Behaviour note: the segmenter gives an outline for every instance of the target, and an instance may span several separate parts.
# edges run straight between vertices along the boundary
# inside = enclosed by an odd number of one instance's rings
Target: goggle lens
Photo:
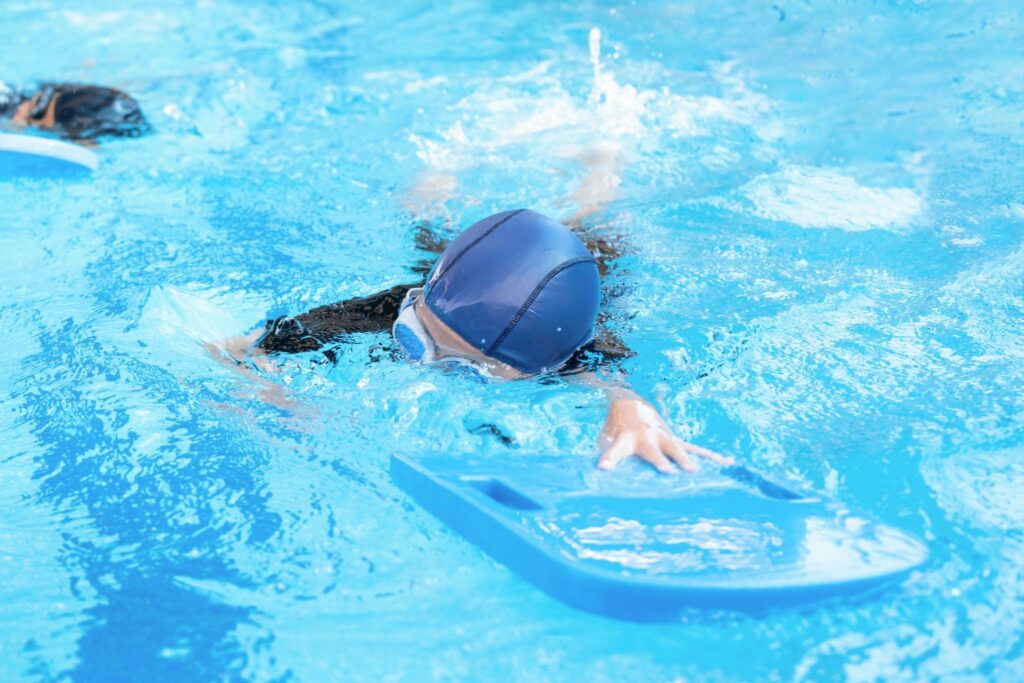
[[[426,352],[426,348],[418,336],[406,324],[398,323],[393,327],[393,336],[405,354],[411,359],[415,361],[422,360]]]

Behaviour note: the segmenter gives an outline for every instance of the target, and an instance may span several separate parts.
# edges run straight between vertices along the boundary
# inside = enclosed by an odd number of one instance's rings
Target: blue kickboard
[[[927,560],[928,548],[915,537],[852,512],[837,501],[771,481],[745,466],[705,467],[697,474],[662,475],[638,463],[627,463],[614,472],[598,471],[589,459],[572,456],[516,455],[495,458],[392,455],[392,480],[423,507],[501,563],[556,598],[575,607],[611,617],[636,621],[668,621],[694,606],[748,610],[802,603],[826,598],[848,596],[900,579]]]
[[[0,179],[15,176],[50,177],[83,176],[98,168],[98,157],[94,152],[81,146],[49,138],[27,135],[0,133]]]

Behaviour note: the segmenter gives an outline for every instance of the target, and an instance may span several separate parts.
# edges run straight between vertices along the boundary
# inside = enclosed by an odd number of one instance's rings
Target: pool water
[[[282,3],[217,1],[0,2],[5,81],[60,79],[120,86],[138,96],[156,131],[146,138],[104,143],[92,178],[0,178],[0,323],[7,337],[1,375],[0,680],[494,681],[1021,680],[1024,672],[1024,193],[1020,181],[1024,150],[1024,9],[1017,2],[825,1],[581,3]],[[267,318],[414,280],[416,216],[406,208],[410,189],[426,170],[457,181],[434,223],[451,232],[497,210],[526,206],[561,217],[584,171],[579,150],[595,144],[621,150],[621,194],[591,224],[626,250],[607,279],[611,325],[638,354],[627,364],[632,380],[684,437],[795,479],[927,540],[933,560],[901,586],[882,595],[755,614],[695,611],[674,624],[641,627],[576,611],[542,594],[450,532],[394,487],[386,469],[391,451],[441,450],[506,458],[539,451],[593,459],[605,404],[599,391],[555,382],[479,383],[401,362],[380,335],[352,339],[338,346],[334,365],[313,354],[287,359],[260,384],[211,359],[200,343],[246,332]]]

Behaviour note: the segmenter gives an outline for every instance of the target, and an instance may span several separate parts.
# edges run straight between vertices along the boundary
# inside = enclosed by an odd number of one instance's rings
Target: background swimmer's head
[[[136,137],[148,131],[149,126],[137,102],[128,95],[120,91],[105,87],[60,85],[55,88],[54,120],[56,125],[71,138],[84,139],[106,136],[119,136]]]
[[[492,215],[473,225],[452,242],[432,270],[427,283],[424,302],[431,312],[473,348],[526,374],[555,370],[593,337],[600,301],[600,282],[596,262],[581,241],[563,224],[526,209]]]

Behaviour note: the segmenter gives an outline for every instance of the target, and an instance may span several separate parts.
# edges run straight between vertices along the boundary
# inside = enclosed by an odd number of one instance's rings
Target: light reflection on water
[[[680,580],[699,582],[727,576],[738,585],[839,582],[873,574],[874,570],[895,571],[917,562],[921,556],[920,543],[889,527],[875,524],[832,503],[775,501],[762,509],[741,494],[717,498],[703,490],[690,498],[669,503],[650,499],[627,499],[612,503],[620,509],[644,511],[643,520],[619,516],[607,517],[600,498],[592,503],[585,498],[571,498],[536,521],[549,537],[559,539],[572,556],[595,561],[609,569],[639,575],[643,573],[677,573]],[[709,514],[710,509],[725,511],[716,516]],[[742,515],[727,512],[743,510]]]
[[[151,137],[103,145],[100,170],[88,181],[0,180],[0,318],[7,342],[0,358],[3,432],[0,550],[0,680],[244,680],[470,680],[1018,679],[1024,676],[1019,477],[1024,427],[1024,290],[1020,36],[1024,23],[1018,3],[639,3],[628,6],[235,3],[213,0],[199,3],[4,3],[4,80],[65,79],[120,85],[138,95],[157,130]],[[750,617],[696,613],[676,624],[640,629],[574,612],[543,596],[448,533],[391,486],[386,456],[395,446],[503,456],[514,450],[592,458],[603,402],[590,390],[535,384],[476,387],[396,362],[371,338],[344,345],[333,368],[296,358],[275,379],[310,410],[299,417],[262,402],[259,393],[204,355],[196,338],[405,281],[416,258],[404,192],[426,163],[458,175],[457,195],[445,208],[453,226],[514,205],[557,214],[581,173],[571,148],[599,138],[621,145],[625,159],[621,198],[596,226],[629,246],[608,284],[621,294],[610,307],[617,329],[638,353],[630,374],[684,436],[794,478],[928,539],[935,555],[929,570],[886,598]],[[706,538],[698,520],[685,532],[720,552],[747,537]],[[597,81],[588,39],[594,26],[603,31]],[[515,438],[507,446],[482,424]]]
[[[770,553],[782,543],[781,536],[771,525],[756,524],[740,519],[707,521],[703,520],[691,523],[658,524],[649,530],[639,521],[611,519],[604,526],[574,529],[574,546],[579,558],[600,560],[623,568],[658,573],[678,572],[703,569],[711,566],[730,571],[745,570],[753,571],[771,566]],[[614,546],[642,546],[646,547],[642,550],[631,550]],[[668,546],[666,551],[646,549],[650,547]]]

